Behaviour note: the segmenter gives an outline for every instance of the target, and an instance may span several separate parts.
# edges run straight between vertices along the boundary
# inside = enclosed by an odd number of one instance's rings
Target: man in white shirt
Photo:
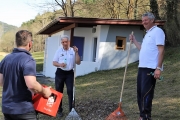
[[[156,26],[154,23],[155,18],[153,14],[148,12],[142,15],[142,23],[146,30],[146,34],[143,39],[142,44],[142,45],[139,44],[136,39],[134,35],[130,35],[129,38],[135,45],[140,51],[139,57],[139,61],[137,81],[137,97],[140,114],[140,119],[138,120],[151,120],[152,100],[153,100],[155,84],[156,84],[156,79],[160,79],[161,72],[162,70],[162,66],[164,54],[165,36],[165,35],[162,29]],[[148,74],[152,73],[150,72],[154,73],[154,76]]]
[[[78,48],[76,46],[70,47],[70,40],[68,36],[67,35],[63,35],[61,38],[61,41],[62,47],[57,50],[53,59],[53,65],[57,67],[57,69],[55,75],[55,86],[56,90],[62,93],[63,93],[64,85],[65,82],[67,90],[69,105],[69,110],[70,112],[72,108],[73,96],[73,91],[74,77],[74,73],[73,69],[76,63],[77,64],[79,65],[81,61],[80,62],[80,57],[78,53]],[[58,112],[58,116],[61,117],[63,116],[62,101],[61,101]]]

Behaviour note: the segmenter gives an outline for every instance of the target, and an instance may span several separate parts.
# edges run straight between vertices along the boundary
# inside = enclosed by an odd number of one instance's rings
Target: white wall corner
[[[111,26],[107,25],[98,25],[97,27],[99,31],[98,32],[98,46],[97,44],[98,48],[97,46],[98,53],[97,51],[98,61],[97,59],[98,64],[98,68],[97,68],[99,71],[101,64],[102,59],[103,57],[105,47],[104,49],[104,47],[106,43],[107,38],[109,30],[109,27]]]

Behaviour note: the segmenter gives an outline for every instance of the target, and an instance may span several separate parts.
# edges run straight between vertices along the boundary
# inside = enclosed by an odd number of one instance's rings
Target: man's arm
[[[159,53],[158,54],[158,66],[156,66],[161,68],[162,66],[164,55],[164,46],[162,45],[157,45]]]
[[[56,67],[64,67],[65,64],[63,63],[61,64],[55,61],[53,61],[53,65]]]
[[[3,74],[0,73],[0,86],[3,86]]]
[[[41,94],[46,98],[48,98],[51,94],[51,92],[50,87],[44,88],[40,83],[36,81],[36,77],[34,76],[24,76],[25,81],[26,85],[29,89],[35,93],[37,93]]]
[[[79,55],[78,52],[78,48],[75,46],[73,46],[73,49],[75,53],[75,63],[79,65],[80,63],[81,65],[81,60]]]
[[[157,67],[161,68],[162,66],[164,55],[164,45],[157,45],[159,53],[158,54],[158,63]],[[159,79],[161,74],[161,70],[157,69],[156,69],[154,73],[154,75],[155,79]]]
[[[75,56],[76,60],[75,59],[76,64],[80,65],[81,62],[80,57],[78,53],[79,52],[75,52]]]

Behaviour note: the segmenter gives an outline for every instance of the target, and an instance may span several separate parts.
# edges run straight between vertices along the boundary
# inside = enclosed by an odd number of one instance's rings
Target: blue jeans
[[[73,70],[67,71],[63,71],[62,69],[58,68],[57,69],[55,75],[55,86],[56,90],[62,93],[63,93],[64,85],[65,82],[67,90],[69,105],[69,110],[70,112],[72,108],[73,98],[73,92],[74,76],[74,72]],[[58,112],[62,112],[63,111],[62,106],[62,99],[61,101]]]
[[[37,120],[37,113],[35,111],[31,111],[33,112],[29,112],[24,114],[4,114],[4,120]]]
[[[140,117],[144,118],[142,119],[145,120],[151,120],[152,103],[152,102],[154,95],[154,91],[156,82],[156,78],[155,80],[154,76],[148,74],[155,71],[155,69],[145,68],[140,68],[138,69],[137,84],[137,97],[138,105],[140,113]]]

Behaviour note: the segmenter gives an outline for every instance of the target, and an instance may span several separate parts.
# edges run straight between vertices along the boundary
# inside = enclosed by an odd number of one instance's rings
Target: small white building
[[[53,58],[56,51],[61,45],[60,37],[65,34],[70,36],[71,42],[71,46],[76,45],[79,50],[79,54],[81,58],[81,64],[76,66],[76,76],[81,76],[93,72],[101,70],[116,69],[114,68],[124,67],[126,64],[128,50],[129,44],[129,35],[133,31],[135,36],[137,40],[141,43],[145,32],[141,22],[141,20],[131,20],[109,19],[85,18],[60,17],[60,18],[54,20],[36,34],[44,34],[49,36],[45,41],[45,54],[43,70],[43,74],[47,77],[54,78],[56,69],[52,64]],[[133,62],[138,61],[139,52],[137,48],[132,43],[130,54],[129,63]],[[156,21],[155,23],[160,26],[164,25],[165,21]]]

